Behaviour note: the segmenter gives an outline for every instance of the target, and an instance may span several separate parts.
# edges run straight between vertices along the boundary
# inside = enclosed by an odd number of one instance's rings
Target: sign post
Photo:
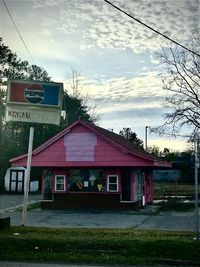
[[[198,203],[199,205],[198,200],[198,177],[199,161],[198,155],[199,147],[199,138],[196,132],[195,137],[195,206],[196,228],[196,235],[195,239],[198,240],[200,240],[199,233],[199,216]]]
[[[5,118],[7,122],[21,122],[36,123],[49,124],[60,125],[61,111],[62,105],[63,87],[63,83],[45,82],[34,81],[16,80],[10,80],[8,83],[7,97],[6,106]],[[30,182],[30,175],[32,160],[32,150],[33,144],[34,128],[30,126],[27,162],[27,166],[25,178],[24,195],[23,205],[22,220],[22,225],[26,224],[27,211],[28,197]]]
[[[28,199],[29,190],[30,180],[31,163],[32,161],[32,150],[33,144],[34,128],[32,127],[30,127],[29,138],[28,152],[27,161],[27,168],[25,178],[24,196],[23,204],[22,221],[22,225],[25,226],[26,222],[27,207]]]

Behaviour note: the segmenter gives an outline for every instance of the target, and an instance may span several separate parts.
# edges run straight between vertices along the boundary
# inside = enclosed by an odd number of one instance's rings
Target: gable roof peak
[[[94,133],[101,138],[105,140],[111,144],[125,153],[127,153],[138,156],[147,160],[154,161],[162,161],[162,160],[150,154],[143,149],[143,148],[139,147],[122,136],[118,134],[98,126],[91,122],[85,121],[79,118],[79,119],[68,126],[48,140],[41,145],[32,152],[34,156],[39,153],[43,150],[57,141],[72,130],[75,127],[79,124],[80,124],[85,127],[89,130]],[[11,158],[10,162],[14,162],[27,156],[27,154],[25,154],[15,158]]]

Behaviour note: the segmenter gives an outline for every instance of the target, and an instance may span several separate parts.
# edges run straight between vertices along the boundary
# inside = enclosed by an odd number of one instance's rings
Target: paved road
[[[51,263],[53,264],[43,263],[30,263],[12,262],[0,262],[0,266],[3,267],[106,267],[104,266],[109,267],[128,267],[149,267],[146,265],[133,265],[129,266],[125,265],[113,265],[115,266],[109,265],[81,265],[61,264]],[[167,267],[170,265],[153,265],[156,267]],[[169,266],[172,267],[172,265]]]
[[[195,231],[195,219],[194,212],[182,213],[167,213],[156,215],[130,214],[106,212],[82,212],[70,212],[40,211],[32,211],[27,213],[27,226],[56,227],[60,228],[64,227],[71,228],[129,228],[134,227],[140,229],[149,229],[172,230],[178,230]],[[21,212],[7,212],[2,215],[6,216],[10,216],[11,220],[11,225],[21,225],[21,220],[22,216]]]
[[[56,264],[52,263],[54,264],[42,263],[30,263],[14,262],[0,262],[0,266],[3,267],[84,267],[87,265],[76,265],[60,264]],[[92,267],[98,267],[93,265],[94,266],[89,266]]]
[[[77,228],[129,228],[134,227],[140,229],[178,230],[195,231],[195,211],[187,212],[168,212],[155,215],[153,212],[153,205],[139,211],[105,212],[107,211],[97,212],[57,211],[35,209],[27,212],[27,226],[55,227],[62,228],[60,227]],[[23,200],[22,196],[6,195],[1,196],[2,201],[1,206],[5,208],[2,208],[0,214],[1,217],[5,217],[10,216],[11,220],[11,225],[21,225],[22,213],[11,206]],[[41,196],[34,195],[30,195],[29,200],[32,201],[38,201]]]

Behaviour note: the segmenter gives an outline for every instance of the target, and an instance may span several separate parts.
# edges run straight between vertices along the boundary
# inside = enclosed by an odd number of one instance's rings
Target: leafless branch
[[[195,128],[200,128],[200,59],[188,51],[185,51],[179,47],[170,47],[167,49],[162,48],[162,52],[159,56],[160,61],[165,65],[168,75],[163,82],[163,88],[170,93],[165,98],[168,109],[169,107],[169,112],[165,114],[165,123],[157,128],[156,131],[162,134],[171,126],[173,134],[177,133],[183,126],[187,125],[191,130],[192,133]],[[200,36],[199,32],[195,36],[195,37],[191,46],[198,54],[200,50]]]

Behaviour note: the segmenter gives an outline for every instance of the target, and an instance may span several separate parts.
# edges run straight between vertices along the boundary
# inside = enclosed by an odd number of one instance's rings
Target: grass
[[[185,203],[181,201],[174,198],[170,198],[168,199],[167,200],[167,201],[161,203],[159,207],[158,208],[157,212],[161,212],[161,211],[163,212],[170,211],[185,212],[193,210],[195,208],[195,204],[193,203]]]
[[[177,190],[176,192],[176,187],[175,182],[154,182],[154,199],[162,199],[171,196],[175,196],[177,192],[177,196],[186,196],[193,197],[194,199],[195,188],[194,184],[190,184],[186,183],[177,182]]]
[[[47,228],[25,227],[11,227],[0,232],[0,260],[13,261],[26,261],[55,262],[76,263],[117,264],[150,264],[154,265],[159,263],[174,262],[198,265],[200,252],[200,242],[193,241],[193,234],[189,232],[157,231],[151,231],[131,229],[65,229]]]
[[[29,204],[27,206],[27,211],[31,211],[32,210],[41,208],[41,202],[40,201],[35,203]],[[21,207],[19,208],[17,208],[16,211],[21,211],[24,209]]]
[[[154,185],[154,199],[163,199],[164,201],[159,204],[158,212],[163,211],[178,211],[185,212],[193,210],[195,207],[194,203],[184,203],[183,200],[185,196],[185,198],[194,199],[195,189],[195,188],[194,184],[191,184],[178,182],[177,185],[173,182],[155,182]]]
[[[32,209],[37,209],[41,208],[41,202],[35,202],[37,203],[28,204],[27,209],[29,211],[34,210]]]

